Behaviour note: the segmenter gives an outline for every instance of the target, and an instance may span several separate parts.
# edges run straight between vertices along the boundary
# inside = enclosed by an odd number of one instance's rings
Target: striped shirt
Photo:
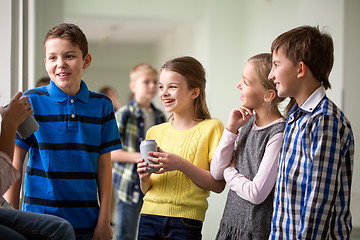
[[[349,239],[352,226],[350,208],[350,195],[354,156],[354,139],[350,124],[340,109],[330,100],[326,97],[324,88],[320,86],[299,108],[296,104],[291,111],[286,124],[282,149],[279,166],[278,180],[275,188],[274,211],[270,239]]]
[[[129,152],[140,152],[139,146],[141,141],[145,139],[145,117],[140,107],[134,99],[130,103],[124,106],[116,112],[116,118],[120,134],[122,140],[123,150]],[[135,204],[139,202],[140,192],[140,187],[139,178],[137,172],[137,167],[135,163],[127,162],[129,163],[114,162],[113,173],[113,185],[116,191],[118,198],[122,201],[129,204]],[[154,120],[155,124],[165,123],[166,119],[163,113],[151,104],[151,106],[155,114],[155,118]]]
[[[69,221],[73,226],[77,236],[91,236],[96,225],[99,212],[99,208],[97,196],[97,165],[99,156],[113,150],[122,148],[111,101],[105,95],[89,91],[86,85],[82,80],[80,90],[75,96],[67,95],[52,82],[48,85],[30,90],[25,93],[29,98],[34,110],[34,116],[39,124],[39,130],[27,139],[16,138],[16,144],[29,151],[29,160],[26,170],[24,186],[25,193],[23,210],[27,211],[57,215]]]

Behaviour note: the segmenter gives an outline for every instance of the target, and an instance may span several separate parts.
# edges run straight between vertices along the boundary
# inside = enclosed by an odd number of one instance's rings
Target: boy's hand
[[[179,156],[175,154],[166,152],[164,151],[159,147],[158,148],[159,152],[149,152],[150,155],[155,157],[149,157],[148,159],[158,164],[149,164],[149,167],[154,168],[159,168],[160,170],[154,173],[159,174],[164,173],[170,171],[179,170],[181,171],[183,164],[184,159]]]
[[[100,221],[99,220],[94,231],[93,238],[93,240],[106,240],[113,239],[113,233],[110,224],[110,222],[106,223],[105,222],[103,223]]]
[[[253,110],[245,107],[240,107],[238,108],[234,108],[230,113],[229,120],[228,120],[226,128],[233,133],[237,134],[238,133],[238,129],[244,125],[251,117],[253,114]]]
[[[27,101],[30,99],[26,96],[22,97],[22,92],[18,92],[11,100],[9,104],[5,107],[0,107],[0,113],[4,122],[11,124],[17,129],[20,124],[30,115],[33,113],[33,109],[31,107],[31,103]]]

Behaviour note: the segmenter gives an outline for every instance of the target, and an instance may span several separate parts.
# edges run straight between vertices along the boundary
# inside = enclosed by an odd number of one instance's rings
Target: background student
[[[138,64],[131,69],[130,76],[130,88],[134,96],[131,102],[115,113],[122,142],[123,149],[112,152],[111,158],[114,162],[113,173],[113,185],[116,191],[117,205],[117,239],[128,240],[136,239],[139,218],[144,196],[140,189],[139,177],[137,173],[136,161],[140,158],[139,147],[141,141],[145,139],[146,132],[151,126],[162,123],[166,121],[164,114],[151,103],[157,92],[158,86],[158,75],[157,70],[148,64]]]
[[[278,109],[278,105],[283,99],[278,97],[275,85],[267,79],[272,66],[271,55],[265,53],[251,57],[245,65],[240,82],[235,85],[240,91],[241,106],[232,110],[225,130],[211,162],[211,174],[217,180],[225,179],[230,189],[218,233],[216,239],[220,240],[231,239],[267,239],[269,235],[272,216],[273,191],[278,169],[278,162],[281,146],[285,121]]]
[[[77,237],[84,239],[109,239],[113,236],[110,224],[111,168],[110,151],[121,148],[119,134],[117,128],[112,105],[110,99],[102,94],[89,91],[85,83],[82,79],[82,71],[90,66],[92,58],[88,52],[87,41],[84,34],[78,26],[71,24],[60,24],[49,30],[44,41],[45,67],[51,80],[49,85],[33,89],[25,92],[34,109],[34,115],[39,125],[39,130],[26,139],[17,138],[14,157],[14,166],[22,173],[22,166],[26,153],[29,152],[29,159],[26,171],[24,184],[25,196],[22,210],[41,213],[45,212],[67,219],[73,226]],[[11,191],[11,201],[15,207],[19,207],[20,180]],[[100,206],[97,204],[99,195]]]
[[[163,239],[163,237],[182,239],[201,239],[201,230],[208,204],[206,199],[209,195],[209,190],[216,192],[221,192],[226,184],[222,181],[215,181],[210,174],[210,162],[223,132],[223,126],[220,121],[211,119],[205,100],[205,87],[206,83],[205,72],[201,64],[195,59],[191,57],[182,57],[167,61],[163,66],[160,74],[159,95],[164,105],[165,111],[172,113],[170,122],[164,123],[150,128],[146,135],[146,139],[155,140],[159,147],[159,152],[149,152],[153,157],[148,158],[158,163],[149,165],[142,159],[138,159],[138,169],[141,189],[145,195],[139,226],[139,239]],[[159,171],[152,174],[146,171],[147,166],[158,168],[161,167]]]
[[[278,178],[275,189],[274,212],[270,237],[274,239],[349,239],[352,226],[351,222],[350,203],[351,189],[354,155],[354,138],[350,123],[342,112],[326,95],[325,90],[331,87],[328,78],[334,62],[333,50],[333,42],[331,36],[320,31],[318,27],[302,26],[286,32],[277,37],[272,43],[273,65],[269,79],[275,83],[280,97],[292,97],[296,100],[296,104],[291,110],[286,124],[279,166],[280,166]]]

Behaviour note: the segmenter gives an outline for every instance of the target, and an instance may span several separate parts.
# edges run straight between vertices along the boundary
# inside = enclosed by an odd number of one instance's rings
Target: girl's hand
[[[22,97],[22,93],[18,92],[11,100],[9,104],[5,107],[0,107],[0,113],[2,116],[3,121],[6,121],[11,124],[17,129],[18,127],[27,117],[33,113],[33,109],[31,107],[31,103],[27,101],[30,99],[26,96]]]
[[[244,125],[253,115],[253,110],[245,107],[238,107],[240,108],[235,108],[231,110],[228,122],[226,128],[233,133],[237,134],[238,133],[238,129]]]
[[[145,159],[141,159],[141,158],[137,160],[137,171],[139,175],[140,181],[147,181],[150,177],[151,173],[146,171],[148,170],[147,169],[148,163],[143,160]]]
[[[183,162],[186,161],[186,160],[175,154],[166,152],[164,151],[159,147],[158,148],[159,152],[149,152],[150,155],[155,157],[149,157],[148,159],[158,164],[149,164],[149,167],[156,168],[160,168],[160,170],[154,173],[158,174],[164,173],[170,171],[179,170],[181,171],[183,166]]]

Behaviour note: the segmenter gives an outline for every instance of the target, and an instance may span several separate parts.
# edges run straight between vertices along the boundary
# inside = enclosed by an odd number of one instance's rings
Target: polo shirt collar
[[[67,100],[69,96],[69,95],[65,93],[52,81],[50,81],[50,83],[47,88],[50,95],[50,96],[58,102],[63,102]],[[81,101],[85,103],[87,103],[89,99],[89,91],[84,81],[81,81],[80,90],[74,97]]]

